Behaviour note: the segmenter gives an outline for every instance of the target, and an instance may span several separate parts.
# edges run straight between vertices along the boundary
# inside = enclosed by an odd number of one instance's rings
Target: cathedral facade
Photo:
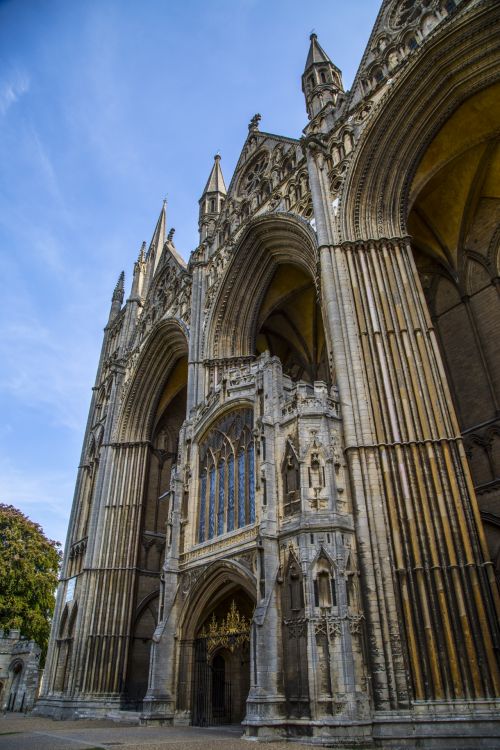
[[[344,92],[341,73],[312,34],[302,82],[309,121],[300,139],[265,133],[255,115],[228,188],[217,155],[199,204],[200,242],[186,264],[176,250],[163,207],[150,244],[141,248],[126,301],[122,274],[113,294],[84,440],[39,710],[55,717],[104,715],[112,711],[136,711],[144,721],[206,725],[241,722],[247,738],[307,738],[316,744],[397,747],[494,747],[500,735],[498,597],[500,501],[500,144],[500,6],[493,0],[388,0],[383,3],[351,90]]]

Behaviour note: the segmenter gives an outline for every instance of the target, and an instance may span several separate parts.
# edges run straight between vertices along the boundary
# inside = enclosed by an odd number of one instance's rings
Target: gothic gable
[[[305,155],[298,140],[258,131],[258,121],[254,117],[228,189],[226,202],[219,218],[217,244],[220,247],[232,241],[239,228],[254,216],[271,211],[293,211],[308,218],[312,216],[307,177]]]
[[[350,92],[350,109],[359,105],[362,100],[377,98],[405,64],[411,55],[417,51],[424,40],[435,27],[443,22],[460,6],[467,4],[467,0],[386,0],[381,7]]]

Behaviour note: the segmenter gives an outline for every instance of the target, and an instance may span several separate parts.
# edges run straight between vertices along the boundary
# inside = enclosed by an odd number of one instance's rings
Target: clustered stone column
[[[347,454],[357,510],[357,533],[367,590],[365,598],[372,659],[381,665],[374,670],[376,707],[383,708],[392,683],[398,687],[390,702],[403,700],[401,644],[410,668],[412,694],[418,700],[494,697],[500,686],[493,641],[498,598],[461,439],[432,326],[428,314],[407,237],[336,243],[336,231],[323,154],[314,145],[308,156],[320,244],[322,284],[326,314],[333,334],[335,362],[343,411]],[[391,679],[392,661],[395,681]]]

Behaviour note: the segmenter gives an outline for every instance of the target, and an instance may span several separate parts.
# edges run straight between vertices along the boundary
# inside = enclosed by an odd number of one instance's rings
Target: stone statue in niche
[[[313,443],[309,451],[308,472],[308,499],[310,504],[313,509],[318,510],[327,508],[328,504],[326,489],[325,462],[323,458],[320,446],[313,430]]]
[[[300,511],[300,466],[297,455],[290,440],[287,440],[285,455],[282,467],[282,471],[284,491],[284,514],[288,516]]]
[[[343,464],[341,439],[338,431],[334,430],[332,434],[332,438],[333,460],[334,464],[336,473],[338,473]]]

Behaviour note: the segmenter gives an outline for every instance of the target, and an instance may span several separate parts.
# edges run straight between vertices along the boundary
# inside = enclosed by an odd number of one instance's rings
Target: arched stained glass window
[[[240,519],[244,518],[245,514],[245,471],[246,457],[244,451],[240,451],[238,454],[238,525],[244,525],[240,523]]]
[[[226,487],[225,484],[225,463],[222,459],[219,464],[218,481],[218,510],[217,531],[218,535],[224,533],[225,502]]]
[[[210,484],[209,507],[209,523],[208,538],[212,538],[214,536],[215,526],[215,494],[216,472],[215,465],[210,470]]]
[[[230,455],[228,459],[228,496],[227,519],[227,530],[230,531],[234,530],[234,513],[235,509],[234,504],[234,456]]]
[[[253,416],[251,409],[238,409],[227,414],[214,425],[200,445],[200,472],[198,522],[198,543],[256,522],[255,500],[255,456],[252,432]]]
[[[201,476],[200,487],[200,502],[199,525],[199,531],[198,535],[200,539],[205,539],[205,515],[206,497],[207,477],[206,472],[203,472]]]
[[[255,523],[255,488],[254,481],[250,481],[248,488],[248,507],[249,523]],[[253,480],[254,474],[254,446],[252,441],[248,447],[248,474]]]

